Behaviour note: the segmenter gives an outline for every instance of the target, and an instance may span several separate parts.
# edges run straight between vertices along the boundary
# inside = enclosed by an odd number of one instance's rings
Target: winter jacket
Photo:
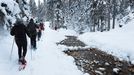
[[[38,26],[32,21],[31,20],[27,26],[28,33],[30,37],[38,35],[37,34],[36,28],[38,28]]]
[[[40,23],[39,28],[42,30],[44,30],[44,24],[42,23]]]
[[[13,36],[15,36],[16,39],[26,39],[26,33],[28,35],[27,29],[25,25],[22,23],[16,23],[12,29],[11,30],[10,34]]]

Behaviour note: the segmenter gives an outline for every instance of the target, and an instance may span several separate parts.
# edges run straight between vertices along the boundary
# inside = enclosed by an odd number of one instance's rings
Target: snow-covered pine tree
[[[62,1],[60,0],[47,0],[47,19],[51,21],[52,24],[51,25],[52,28],[56,28],[54,27],[59,28],[63,27],[64,19],[63,14],[62,16],[63,13],[62,8],[63,10],[62,6],[63,7]]]
[[[12,0],[10,1],[1,1],[0,4],[1,4],[0,9],[0,15],[1,15],[0,19],[1,17],[0,21],[0,25],[1,27],[0,28],[2,29],[6,28],[5,29],[11,30],[10,29],[17,18],[23,18],[25,20],[28,18],[30,10],[29,12],[29,6],[26,1],[27,0]]]
[[[37,14],[36,14],[38,18],[39,23],[40,21],[44,21],[46,18],[45,19],[46,13],[46,0],[43,1],[43,3],[40,2],[40,0],[38,0],[38,5]]]
[[[56,26],[60,28],[65,26],[67,28],[72,29],[78,32],[78,33],[90,31],[96,32],[94,31],[107,31],[111,30],[111,29],[116,27],[115,25],[115,21],[120,19],[127,15],[128,15],[129,11],[128,13],[127,9],[129,6],[132,10],[133,5],[131,4],[134,3],[134,1],[130,0],[97,0],[47,0],[46,5],[42,5],[46,7],[46,19],[52,22],[51,27],[54,28]],[[45,11],[40,11],[43,12]],[[42,16],[44,15],[43,13]]]
[[[20,11],[20,16],[23,20],[23,21],[27,22],[29,19],[30,15],[30,11],[29,4],[25,1],[27,0],[17,0],[17,2],[19,5],[21,12]]]
[[[29,3],[31,14],[32,17],[36,17],[37,11],[37,7],[35,1],[36,0],[30,0]]]

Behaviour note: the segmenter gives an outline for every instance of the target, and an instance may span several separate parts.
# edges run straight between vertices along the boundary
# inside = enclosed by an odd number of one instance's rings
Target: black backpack
[[[37,32],[36,29],[36,25],[37,24],[33,23],[30,22],[27,27],[27,30],[30,37],[35,36],[36,36]]]

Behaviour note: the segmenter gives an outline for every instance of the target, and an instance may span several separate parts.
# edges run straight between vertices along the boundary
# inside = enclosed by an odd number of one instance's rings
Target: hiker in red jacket
[[[39,24],[38,33],[38,40],[40,40],[42,33],[42,29],[44,32],[44,24],[42,23]]]

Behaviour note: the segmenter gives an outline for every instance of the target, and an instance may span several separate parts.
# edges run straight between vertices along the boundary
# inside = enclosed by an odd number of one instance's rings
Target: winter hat
[[[30,22],[34,22],[34,20],[32,19],[30,19]]]
[[[16,21],[17,22],[13,25],[21,25],[23,23],[22,19],[17,18]]]
[[[23,22],[22,19],[18,19],[20,18],[16,19],[16,23],[22,23]]]

